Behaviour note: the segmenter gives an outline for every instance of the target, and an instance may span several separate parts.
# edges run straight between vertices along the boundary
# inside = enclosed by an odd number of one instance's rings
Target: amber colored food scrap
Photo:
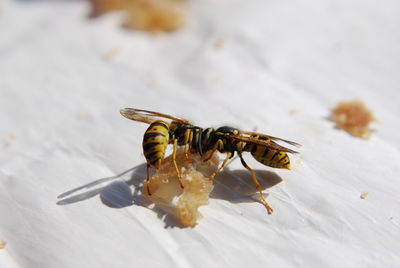
[[[213,187],[213,183],[209,178],[212,173],[217,169],[218,163],[218,158],[215,153],[210,161],[204,162],[198,154],[189,154],[187,159],[181,149],[177,154],[177,163],[182,173],[184,189],[183,190],[180,186],[171,156],[164,159],[161,166],[157,171],[155,175],[151,177],[149,182],[150,196],[147,194],[146,185],[143,188],[143,194],[150,200],[170,214],[175,216],[178,221],[185,227],[191,227],[196,225],[197,221],[201,216],[198,210],[199,207],[208,203],[209,195]]]
[[[183,26],[184,22],[184,10],[183,1],[175,0],[131,0],[125,7],[127,15],[124,25],[127,28],[142,30],[152,32],[167,32],[176,30]]]
[[[375,121],[371,111],[367,108],[363,102],[359,101],[352,101],[350,102],[340,102],[332,111],[332,120],[336,123],[337,127],[346,131],[350,134],[356,137],[365,138],[369,138],[371,133],[369,126],[370,122]]]
[[[1,240],[0,241],[0,249],[2,249],[6,246],[6,242]]]
[[[91,7],[90,17],[96,17],[112,11],[125,11],[125,19],[123,24],[125,28],[142,30],[152,32],[167,32],[176,30],[183,26],[185,13],[184,4],[184,0],[90,0],[92,8]]]
[[[360,196],[361,199],[366,199],[368,196],[368,192],[363,192]]]
[[[90,17],[96,17],[112,11],[123,10],[128,0],[90,0],[91,6],[91,10],[89,14]]]

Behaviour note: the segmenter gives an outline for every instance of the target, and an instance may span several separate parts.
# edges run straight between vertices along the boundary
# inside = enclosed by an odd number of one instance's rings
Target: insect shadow
[[[137,202],[135,197],[139,197],[143,179],[145,176],[145,172],[146,164],[140,164],[117,175],[99,179],[89,183],[70,190],[61,194],[57,198],[62,199],[56,202],[59,205],[66,205],[86,200],[95,196],[99,195],[103,204],[112,208],[121,208],[129,206]],[[133,185],[133,193],[131,187]],[[76,193],[82,191],[82,193]],[[76,195],[71,196],[72,194]]]
[[[102,178],[60,194],[58,197],[57,205],[67,205],[83,201],[99,195],[101,202],[105,205],[111,208],[122,208],[136,205],[148,208],[157,214],[158,218],[164,221],[165,228],[172,227],[184,227],[165,207],[156,205],[145,196],[141,194],[143,180],[146,176],[146,164],[143,163],[114,176]],[[225,200],[234,203],[260,202],[258,198],[254,197],[257,191],[250,174],[245,170],[232,170],[225,168],[221,173],[216,176],[213,190],[209,198]],[[275,172],[263,170],[254,170],[263,190],[272,187],[283,180]]]
[[[211,192],[210,197],[215,199],[219,199],[226,200],[230,202],[235,203],[260,202],[258,196],[258,192],[252,180],[250,173],[246,170],[230,170],[229,168],[225,168],[224,171],[217,175],[215,179],[213,191]],[[262,190],[273,187],[275,185],[281,182],[282,178],[276,173],[271,171],[265,170],[254,170],[255,173],[261,185]],[[257,194],[257,198],[253,196]]]

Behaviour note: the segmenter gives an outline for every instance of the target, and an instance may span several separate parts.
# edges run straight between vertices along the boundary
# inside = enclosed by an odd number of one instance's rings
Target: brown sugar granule
[[[152,195],[148,195],[145,184],[143,188],[143,194],[152,202],[170,214],[175,216],[178,221],[185,227],[191,227],[196,225],[197,221],[201,216],[198,210],[199,207],[208,203],[209,195],[213,187],[213,181],[209,179],[210,175],[216,170],[219,162],[215,153],[213,158],[205,163],[198,154],[189,154],[187,158],[181,149],[179,150],[176,157],[177,163],[180,170],[181,170],[184,189],[181,188],[171,156],[165,158],[154,176],[151,177],[148,186]]]
[[[331,119],[336,123],[337,127],[346,131],[350,134],[356,137],[365,138],[365,139],[370,137],[371,131],[368,126],[370,122],[375,121],[371,111],[367,108],[363,102],[359,101],[352,101],[350,102],[341,102],[331,111],[332,115]]]
[[[1,249],[5,248],[6,244],[6,242],[1,240],[0,241],[0,249]]]

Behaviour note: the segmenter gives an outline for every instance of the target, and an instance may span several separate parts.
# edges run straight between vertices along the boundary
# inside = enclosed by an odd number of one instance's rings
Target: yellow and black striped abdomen
[[[244,149],[245,151],[249,151],[256,160],[264,165],[276,168],[290,169],[290,159],[286,152],[280,152],[276,150],[267,148],[267,147],[253,143],[247,143]],[[270,142],[270,139],[263,137],[256,136],[252,136],[252,138],[256,138],[265,141]]]
[[[143,151],[146,159],[148,163],[152,166],[157,169],[160,165],[163,159],[169,139],[169,126],[165,121],[158,120],[152,123],[151,123],[149,127],[146,131],[143,138]]]
[[[251,153],[254,158],[261,163],[267,166],[269,166],[275,168],[279,168],[290,169],[290,161],[289,157],[286,152],[281,152],[271,149],[266,148],[262,146],[257,145],[253,145],[254,147]]]

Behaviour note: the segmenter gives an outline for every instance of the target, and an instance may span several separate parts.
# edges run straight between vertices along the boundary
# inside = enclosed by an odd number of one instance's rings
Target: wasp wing
[[[154,117],[160,117],[170,119],[178,122],[184,124],[192,124],[187,120],[181,119],[173,116],[157,112],[139,109],[131,108],[125,108],[120,110],[121,115],[131,120],[138,121],[145,123],[150,124],[156,120],[158,120]]]
[[[255,138],[243,136],[238,136],[231,136],[230,138],[233,140],[235,140],[243,142],[256,144],[264,147],[270,149],[282,152],[286,152],[294,154],[294,153],[298,153],[298,152],[282,146],[278,144],[273,141],[260,140]]]
[[[273,140],[281,141],[289,144],[293,146],[299,147],[302,145],[300,144],[292,141],[286,140],[281,138],[268,135],[260,133],[253,132],[241,131],[241,134],[246,134],[252,136],[257,136],[262,137]]]

